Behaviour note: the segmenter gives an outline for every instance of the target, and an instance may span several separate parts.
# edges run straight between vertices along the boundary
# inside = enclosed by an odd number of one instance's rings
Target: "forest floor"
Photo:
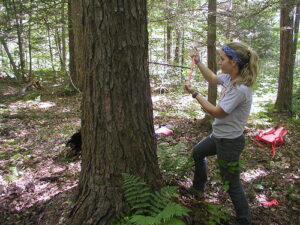
[[[70,161],[65,156],[66,148],[65,144],[72,134],[80,128],[80,94],[75,94],[62,86],[49,85],[43,90],[30,90],[25,93],[20,92],[21,85],[3,77],[0,81],[0,220],[2,225],[56,225],[65,223],[72,201],[72,196],[77,186],[80,169],[80,159]],[[243,166],[241,175],[243,184],[250,203],[254,225],[299,225],[300,203],[299,157],[300,151],[300,125],[293,122],[290,118],[262,111],[251,115],[245,133],[247,140],[245,149],[242,155]],[[210,125],[199,124],[203,114],[191,97],[184,94],[168,93],[164,95],[153,95],[154,117],[155,126],[169,124],[174,131],[173,135],[160,137],[158,141],[158,153],[162,172],[168,184],[186,186],[191,185],[193,167],[191,157],[191,148],[200,140],[211,132]],[[218,177],[215,157],[209,157],[209,173],[210,177],[205,195],[205,200],[198,201],[180,189],[179,201],[192,210],[189,224],[233,224],[234,213],[232,204]],[[289,130],[284,143],[273,158],[269,151],[270,147],[259,147],[253,143],[253,137],[260,129],[264,129],[278,125],[284,125]],[[263,205],[273,200],[279,204],[269,206]]]

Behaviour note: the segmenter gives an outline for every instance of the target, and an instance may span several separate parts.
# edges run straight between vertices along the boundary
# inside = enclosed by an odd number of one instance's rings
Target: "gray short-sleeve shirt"
[[[221,74],[223,75],[218,76],[219,80],[219,84],[223,86],[220,98],[218,104],[228,115],[224,117],[220,118],[215,118],[213,125],[213,135],[218,138],[230,138],[230,139],[238,137],[243,134],[244,129],[248,119],[250,113],[252,102],[252,88],[244,85],[240,85],[232,86],[231,79],[230,75],[226,74]]]

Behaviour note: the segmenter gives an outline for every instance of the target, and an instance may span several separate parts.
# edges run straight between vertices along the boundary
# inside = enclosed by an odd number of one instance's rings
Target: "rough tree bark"
[[[291,113],[292,109],[292,98],[293,76],[293,27],[293,10],[295,5],[293,0],[282,0],[282,4],[280,12],[280,68],[278,84],[278,88],[277,97],[276,101],[275,106],[279,112],[284,112]]]
[[[148,44],[147,21],[146,0],[125,1],[111,0],[83,0],[85,67],[85,83],[83,99],[82,127],[81,131],[83,144],[82,155],[82,166],[75,205],[71,212],[69,224],[75,225],[90,224],[109,224],[115,215],[121,211],[124,205],[122,193],[122,180],[121,173],[125,172],[139,176],[154,187],[159,187],[161,179],[156,152],[156,144],[154,136],[152,104],[151,99],[148,65]]]

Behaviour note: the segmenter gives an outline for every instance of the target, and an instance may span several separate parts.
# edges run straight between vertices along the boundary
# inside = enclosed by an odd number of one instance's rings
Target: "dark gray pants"
[[[245,193],[242,187],[240,180],[240,171],[238,165],[240,155],[245,145],[245,139],[244,135],[234,139],[217,138],[211,135],[204,139],[194,146],[193,151],[193,156],[195,164],[195,171],[193,183],[193,187],[204,192],[204,188],[207,181],[207,172],[206,157],[208,156],[217,155],[219,165],[220,169],[220,173],[223,181],[225,185],[228,185],[228,192],[234,205],[236,213],[237,221],[237,225],[246,225],[250,224],[250,215],[248,202],[246,198]]]

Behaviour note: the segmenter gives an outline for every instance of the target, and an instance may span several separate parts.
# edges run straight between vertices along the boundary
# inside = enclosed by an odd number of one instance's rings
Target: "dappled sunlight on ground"
[[[55,95],[41,96],[32,100],[17,100],[8,101],[1,105],[0,117],[0,217],[2,216],[5,225],[18,224],[26,224],[29,220],[32,224],[47,225],[58,225],[61,217],[68,211],[74,187],[77,185],[80,171],[80,160],[70,162],[64,158],[65,144],[69,137],[80,128],[80,96],[59,97]],[[290,123],[287,119],[281,118],[288,128],[286,143],[277,150],[276,154],[273,158],[269,146],[261,148],[254,144],[252,138],[258,130],[276,124],[279,120],[275,118],[270,118],[264,113],[256,112],[260,106],[263,111],[266,103],[263,96],[256,100],[262,104],[254,107],[246,132],[247,146],[242,155],[242,159],[245,163],[241,176],[250,204],[253,208],[253,225],[278,224],[289,224],[289,221],[294,221],[296,213],[300,212],[299,205],[298,191],[300,170],[298,165],[299,153],[299,128]],[[156,128],[160,125],[170,125],[174,133],[170,136],[158,136],[157,141],[158,145],[163,143],[169,148],[173,148],[168,157],[170,164],[166,164],[162,171],[172,186],[190,187],[193,179],[193,165],[190,164],[192,147],[211,132],[211,124],[204,125],[197,122],[205,115],[196,100],[186,93],[167,93],[160,95],[153,95],[154,121]],[[216,157],[209,157],[209,180],[204,201],[199,201],[190,195],[181,195],[180,199],[185,205],[203,213],[207,203],[216,204],[233,216],[233,206],[218,176],[218,169],[216,165]],[[277,200],[280,207],[268,206],[263,206],[261,202]],[[163,162],[163,158],[161,155],[158,161]]]
[[[54,102],[50,102],[48,101],[44,102],[30,101],[20,101],[13,103],[9,104],[9,109],[13,111],[15,111],[19,109],[25,108],[34,109],[47,109],[53,107],[57,106],[56,105]]]
[[[204,117],[205,114],[196,100],[192,98],[190,94],[178,95],[170,94],[167,94],[163,95],[156,95],[152,97],[154,108],[154,117],[163,116],[177,117],[181,117],[187,119],[196,118],[200,119]]]
[[[256,168],[258,169],[252,169],[248,170],[245,172],[241,173],[241,178],[246,182],[251,182],[253,180],[257,179],[257,178],[266,176],[270,173],[264,169],[260,168]]]
[[[256,202],[259,202],[257,203],[268,201],[268,199],[266,195],[264,194],[257,194],[255,197]]]
[[[253,104],[251,108],[251,114],[255,114],[262,111],[265,111],[265,106],[269,103],[275,103],[276,97],[277,92],[273,93],[267,93],[261,96],[262,95],[257,95],[254,91],[253,100]]]

